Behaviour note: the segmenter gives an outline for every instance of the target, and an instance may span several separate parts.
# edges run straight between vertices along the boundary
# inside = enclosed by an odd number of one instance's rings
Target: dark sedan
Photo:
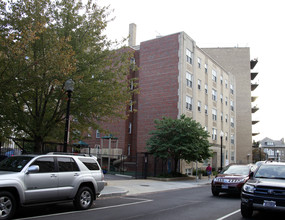
[[[240,194],[241,190],[241,189],[244,184],[249,178],[249,174],[254,170],[254,166],[252,165],[231,165],[227,167],[213,179],[211,185],[212,193],[214,196],[218,196],[221,192],[229,193],[233,193]]]
[[[243,217],[247,218],[252,216],[253,210],[262,210],[285,211],[285,163],[275,162],[267,163],[265,162],[259,166],[257,170],[243,187],[241,197],[241,213]]]

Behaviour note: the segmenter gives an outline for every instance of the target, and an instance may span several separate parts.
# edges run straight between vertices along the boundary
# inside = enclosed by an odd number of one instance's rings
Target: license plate
[[[266,207],[276,207],[276,202],[274,201],[270,201],[264,200],[263,206]]]
[[[222,189],[228,189],[228,185],[222,185]]]

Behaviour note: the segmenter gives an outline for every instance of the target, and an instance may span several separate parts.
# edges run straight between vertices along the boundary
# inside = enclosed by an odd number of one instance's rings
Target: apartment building
[[[256,112],[259,109],[255,106],[251,107],[251,103],[254,102],[257,97],[252,97],[251,92],[257,88],[258,84],[253,82],[258,73],[250,71],[254,68],[258,60],[250,60],[250,48],[203,48],[204,51],[208,53],[211,57],[221,64],[226,70],[235,76],[236,88],[236,138],[235,136],[236,144],[236,163],[250,163],[252,160],[252,136],[259,134],[257,133],[252,133],[252,125],[257,123],[259,121],[252,121],[252,114]]]

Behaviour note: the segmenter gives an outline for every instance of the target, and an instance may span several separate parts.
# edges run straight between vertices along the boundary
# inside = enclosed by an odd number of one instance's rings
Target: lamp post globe
[[[74,88],[74,81],[71,79],[69,79],[65,82],[64,87],[65,91],[66,91],[68,96],[67,105],[65,121],[65,128],[64,139],[64,143],[63,152],[67,152],[68,133],[69,125],[69,115],[70,109],[71,93],[73,92]]]

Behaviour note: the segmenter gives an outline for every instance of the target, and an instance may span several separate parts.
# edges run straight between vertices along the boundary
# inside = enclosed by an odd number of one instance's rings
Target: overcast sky
[[[253,132],[258,132],[261,134],[252,138],[257,141],[267,137],[277,140],[285,137],[285,133],[284,129],[285,123],[285,107],[283,95],[285,94],[285,74],[283,65],[285,61],[284,53],[285,49],[284,43],[285,37],[285,0],[279,0],[175,0],[97,0],[96,2],[101,6],[111,5],[109,7],[115,11],[110,15],[116,19],[109,23],[106,33],[111,40],[115,39],[120,40],[128,36],[129,23],[135,23],[137,26],[137,44],[154,38],[159,35],[167,35],[183,31],[196,41],[197,47],[250,47],[251,59],[258,58],[258,63],[253,71],[259,73],[254,81],[259,83],[259,86],[251,95],[259,98],[251,105],[256,106],[260,109],[253,115],[253,120],[259,120],[260,122],[253,126]]]

